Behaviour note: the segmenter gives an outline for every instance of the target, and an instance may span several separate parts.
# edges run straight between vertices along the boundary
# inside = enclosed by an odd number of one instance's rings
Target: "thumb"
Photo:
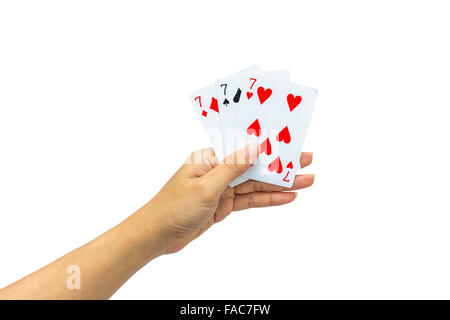
[[[218,194],[223,192],[231,182],[248,170],[255,162],[259,154],[259,145],[256,143],[251,143],[243,148],[234,152],[225,158],[223,162],[219,164],[212,170],[205,174],[202,178],[206,180],[209,186],[210,190]]]

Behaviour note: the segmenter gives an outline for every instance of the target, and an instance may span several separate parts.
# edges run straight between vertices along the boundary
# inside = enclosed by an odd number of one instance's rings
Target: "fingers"
[[[296,190],[304,188],[311,186],[314,182],[314,175],[308,174],[304,175],[299,175],[295,177],[294,183],[291,188],[286,188],[252,180],[249,180],[236,186],[234,190],[236,194],[244,194],[254,192],[264,192],[283,191]],[[312,162],[313,158],[313,153],[309,152],[302,152],[300,159],[300,164],[302,168],[309,166]]]
[[[277,206],[289,203],[293,201],[296,197],[296,192],[269,192],[271,193],[263,192],[254,192],[248,194],[238,195],[234,198],[233,211],[245,210],[245,209],[261,207]]]
[[[211,170],[216,166],[218,162],[214,152],[211,148],[207,148],[192,152],[186,160],[184,164],[179,171],[186,176],[190,178],[195,177],[201,177],[206,173]]]
[[[288,191],[301,189],[309,187],[314,183],[315,176],[312,174],[307,174],[303,175],[296,175],[293,186],[289,188],[284,187],[270,184],[252,180],[249,180],[235,187],[234,186],[234,190],[235,194],[245,194],[255,192],[267,192],[284,191]]]
[[[256,160],[258,156],[258,144],[252,143],[244,148],[235,152],[227,157],[224,162],[219,164],[212,170],[205,174],[202,178],[207,184],[209,189],[217,194],[222,193],[232,181],[244,173]]]
[[[313,157],[313,153],[311,152],[303,152],[301,155],[300,160],[300,164],[301,168],[307,167],[308,166],[312,163]]]

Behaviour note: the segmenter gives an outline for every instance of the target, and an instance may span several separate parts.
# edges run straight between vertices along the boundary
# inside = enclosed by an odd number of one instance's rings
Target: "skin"
[[[249,180],[233,188],[229,187],[229,183],[246,171],[256,159],[258,151],[251,145],[229,156],[224,162],[219,164],[211,148],[193,152],[184,165],[180,168],[155,197],[127,219],[90,242],[5,288],[0,291],[0,299],[106,299],[112,296],[132,275],[149,262],[158,256],[177,252],[199,236],[214,224],[223,220],[232,212],[253,208],[283,205],[292,202],[296,197],[296,190],[311,186],[314,181],[314,175],[297,175],[292,188],[286,188]],[[66,269],[72,265],[80,266],[81,289],[68,289],[66,282],[70,275]],[[312,153],[304,152],[299,160],[302,168],[312,163]]]

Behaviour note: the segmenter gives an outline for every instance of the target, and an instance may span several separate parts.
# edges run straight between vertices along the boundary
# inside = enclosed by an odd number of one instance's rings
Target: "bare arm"
[[[314,175],[300,175],[296,177],[293,187],[289,189],[253,181],[248,181],[231,189],[228,184],[247,170],[258,153],[247,148],[238,154],[231,155],[226,164],[219,164],[210,148],[192,154],[188,161],[181,167],[163,188],[153,199],[123,222],[92,241],[0,291],[0,299],[105,299],[111,296],[136,272],[150,261],[160,255],[178,251],[200,235],[215,223],[225,219],[231,212],[256,207],[263,207],[287,204],[295,199],[295,193],[290,191],[311,186],[314,180]],[[303,153],[300,160],[302,168],[312,163],[312,153]],[[68,268],[73,271],[75,277],[79,269],[79,289],[73,287],[71,275],[67,273]],[[246,159],[241,163],[236,163],[237,159]]]
[[[150,205],[146,205],[133,215],[118,225],[87,244],[71,252],[57,260],[0,291],[0,299],[107,299],[117,290],[136,272],[147,263],[164,252],[164,246],[156,225],[151,222],[152,216]],[[71,274],[78,278],[71,278]]]

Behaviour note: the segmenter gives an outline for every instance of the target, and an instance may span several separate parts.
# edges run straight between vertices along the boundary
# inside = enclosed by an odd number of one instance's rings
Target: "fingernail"
[[[294,198],[295,200],[298,196],[298,192],[294,192],[295,198]]]

